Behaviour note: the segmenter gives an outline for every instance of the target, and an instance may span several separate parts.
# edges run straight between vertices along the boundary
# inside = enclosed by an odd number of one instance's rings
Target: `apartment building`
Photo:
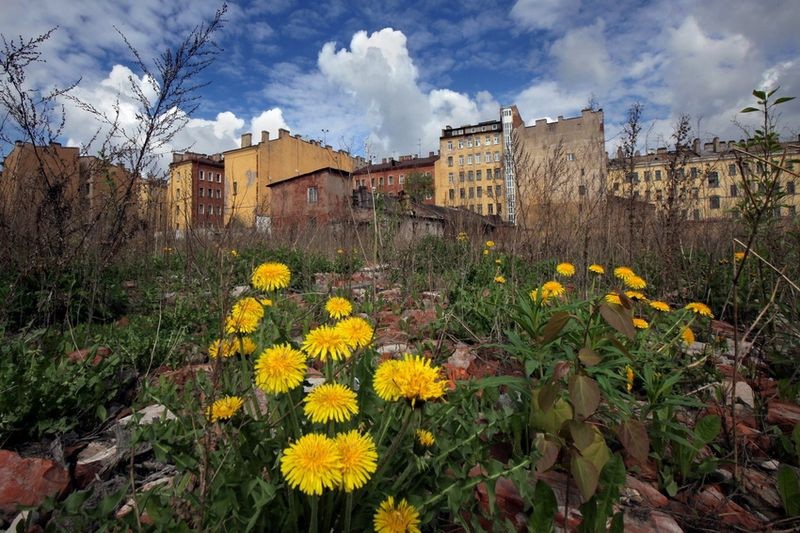
[[[436,163],[440,157],[433,152],[429,152],[428,157],[418,157],[414,155],[401,155],[398,160],[391,158],[383,158],[381,162],[369,164],[355,170],[352,181],[353,189],[365,188],[376,193],[394,196],[398,196],[406,191],[407,178],[412,177],[421,177],[429,179],[433,185]],[[430,193],[425,195],[423,202],[429,204],[433,204],[433,188]]]
[[[345,220],[349,215],[352,189],[350,188],[351,178],[350,172],[343,169],[326,167],[268,185],[273,202],[269,229],[275,229],[280,231],[313,229],[320,225],[327,225]]]
[[[225,202],[224,215],[225,223],[233,222],[248,227],[270,227],[270,220],[274,207],[270,185],[325,168],[335,168],[349,173],[366,163],[362,158],[353,157],[348,151],[337,150],[316,140],[303,138],[299,135],[291,135],[288,130],[280,129],[278,138],[271,139],[268,132],[262,130],[260,142],[253,144],[251,133],[242,134],[240,148],[224,152],[224,198]]]
[[[168,218],[169,229],[180,231],[191,228],[214,227],[222,227],[224,220],[225,193],[224,165],[221,154],[210,155],[188,152],[173,154],[173,160],[169,167],[170,176],[168,194],[169,211]]]
[[[683,219],[694,220],[733,218],[738,217],[738,205],[743,196],[742,173],[758,175],[764,170],[763,163],[748,159],[738,148],[745,146],[745,140],[721,141],[716,136],[708,143],[695,138],[692,145],[679,152],[662,147],[645,154],[636,154],[633,159],[633,171],[628,159],[623,158],[621,151],[609,163],[609,194],[625,198],[635,198],[648,203],[658,210],[666,209],[670,204],[679,208]],[[800,196],[797,192],[799,167],[792,161],[800,158],[800,137],[781,144],[787,155],[783,166],[788,172],[779,172],[779,188],[785,195],[782,205],[777,207],[773,216],[796,217],[800,203]],[[779,152],[772,159],[780,159],[784,152]]]

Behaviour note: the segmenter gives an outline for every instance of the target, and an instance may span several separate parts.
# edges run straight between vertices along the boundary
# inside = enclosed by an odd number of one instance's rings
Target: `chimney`
[[[181,161],[182,159],[182,154],[181,154],[177,152],[173,152],[173,163],[176,163]]]
[[[279,138],[283,138],[288,135],[289,135],[289,131],[287,129],[281,128],[279,130]]]
[[[429,157],[434,157],[434,155],[435,155],[433,151],[430,151],[429,154],[428,158]]]
[[[665,147],[658,147],[656,151],[657,154],[666,154],[667,152],[667,148]]]
[[[241,148],[243,148],[250,147],[252,143],[252,134],[250,133],[246,133],[241,135]]]
[[[380,163],[384,164],[388,161],[387,160],[386,158],[382,158],[382,162]]]
[[[718,137],[714,137],[712,141],[713,146],[713,150],[715,153],[719,152],[719,139]]]
[[[564,119],[563,116],[558,116],[557,119],[557,121],[562,121]]]
[[[270,136],[268,131],[263,131],[262,129],[261,134],[261,142],[264,143],[268,142],[269,140],[269,136]]]
[[[694,152],[699,154],[700,150],[700,140],[699,138],[695,138],[693,141],[692,148]]]

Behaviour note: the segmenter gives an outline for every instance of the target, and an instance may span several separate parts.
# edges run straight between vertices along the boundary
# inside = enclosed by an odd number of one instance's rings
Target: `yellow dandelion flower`
[[[306,371],[306,355],[302,352],[293,348],[288,344],[284,343],[265,349],[258,358],[255,364],[255,385],[266,392],[274,394],[287,392],[302,384]]]
[[[332,297],[326,302],[325,308],[330,316],[335,319],[339,319],[348,316],[352,313],[352,304],[346,299],[342,297]]]
[[[239,256],[239,254],[237,250],[233,249],[229,251],[229,255],[234,258]]]
[[[325,423],[332,420],[339,422],[345,422],[358,412],[356,393],[344,385],[333,383],[325,383],[314,388],[304,399],[304,413],[313,423]]]
[[[401,361],[390,359],[381,363],[376,369],[373,380],[373,386],[377,395],[382,399],[386,401],[395,401],[401,397],[401,391],[395,379]]]
[[[559,297],[565,294],[565,290],[564,286],[560,283],[556,281],[547,281],[542,286],[542,290],[545,298],[548,299],[552,297]]]
[[[217,339],[211,343],[208,350],[210,358],[223,357],[230,357],[237,354],[244,355],[249,355],[255,352],[257,346],[250,336],[223,340]]]
[[[400,500],[396,506],[393,496],[389,496],[380,505],[374,516],[374,528],[377,533],[421,533],[419,526],[419,512],[404,499]]]
[[[681,339],[687,346],[691,346],[695,341],[695,336],[692,330],[688,327],[684,327],[681,331]]]
[[[339,255],[341,255],[345,253],[345,251],[343,249],[339,248],[336,253]]]
[[[634,379],[634,372],[632,367],[628,365],[627,367],[626,365],[626,388],[628,392],[631,392],[633,387]]]
[[[342,477],[341,485],[345,492],[350,492],[365,485],[377,468],[377,460],[378,456],[375,443],[370,435],[361,435],[356,429],[346,433],[339,434],[334,438],[341,460],[340,464]]]
[[[235,415],[238,410],[242,407],[244,402],[242,398],[237,396],[226,396],[215,401],[211,406],[206,409],[206,416],[212,423],[220,420],[229,419]]]
[[[743,260],[745,255],[745,252],[741,251],[739,252],[735,252],[734,255],[734,260],[738,262],[739,261]]]
[[[310,331],[306,336],[302,348],[310,356],[315,357],[324,362],[330,357],[334,360],[346,359],[352,355],[345,337],[340,331],[334,327],[326,325],[322,325]]]
[[[489,254],[489,250],[488,249],[484,249],[483,251],[483,255],[486,256]]]
[[[625,295],[630,299],[634,301],[647,301],[647,299],[645,295],[641,292],[640,291],[628,290],[629,291],[625,291]]]
[[[693,302],[686,305],[685,308],[691,311],[696,314],[706,317],[713,318],[713,314],[710,308],[706,304],[699,302]]]
[[[506,279],[504,276],[500,275],[494,277],[494,279],[495,283],[502,284],[506,283]]]
[[[649,328],[649,323],[645,320],[641,318],[635,317],[637,318],[633,318],[633,324],[635,328],[640,329],[645,329]]]
[[[622,302],[620,297],[619,294],[613,292],[608,294],[605,297],[606,302],[617,305],[622,305]]]
[[[633,270],[628,267],[621,266],[614,269],[614,276],[623,281],[628,278],[636,275]]]
[[[266,307],[270,307],[273,306],[273,302],[271,299],[267,298],[262,298],[258,300],[260,302],[262,306]]]
[[[498,258],[499,259],[495,259],[495,263],[498,265],[502,265],[502,260]]]
[[[603,275],[605,272],[604,267],[598,264],[593,264],[588,267],[588,270],[592,273],[599,275]]]
[[[162,250],[162,252],[166,255],[168,255],[174,252],[174,249],[170,247],[164,247]]]
[[[253,287],[259,290],[270,291],[288,287],[291,279],[291,272],[286,264],[274,262],[268,262],[260,265],[254,270],[251,279]]]
[[[373,337],[374,331],[371,325],[365,319],[358,317],[350,317],[338,322],[335,327],[344,338],[346,345],[352,349],[367,347],[371,342]]]
[[[230,334],[239,333],[251,333],[256,330],[260,321],[264,315],[264,308],[256,298],[246,297],[237,302],[233,307],[226,321],[226,333]]]
[[[637,275],[633,275],[623,279],[623,283],[628,287],[632,289],[639,290],[644,289],[647,285],[646,281],[642,278]]]
[[[495,242],[491,240],[487,240],[485,244],[486,248],[492,249],[491,248],[495,247]]]
[[[435,443],[435,439],[434,435],[430,431],[422,429],[416,429],[416,436],[417,440],[423,447],[432,447]]]
[[[468,237],[466,233],[464,232],[459,232],[457,239],[460,242],[466,242],[468,239]]]
[[[560,275],[566,277],[572,277],[575,273],[575,268],[573,264],[566,262],[561,262],[556,267],[556,272]]]
[[[662,312],[669,312],[671,311],[671,307],[666,302],[660,301],[651,301],[649,306],[656,310]]]
[[[298,488],[307,495],[322,495],[324,488],[332,489],[339,485],[342,479],[341,464],[341,458],[335,441],[322,434],[311,433],[303,436],[284,450],[281,459],[281,472],[291,488]]]
[[[430,359],[417,355],[405,354],[403,358],[396,366],[396,373],[394,377],[394,381],[400,392],[400,396],[409,401],[413,407],[417,401],[428,401],[440,398],[445,394],[446,382],[442,378],[441,368],[432,366]]]

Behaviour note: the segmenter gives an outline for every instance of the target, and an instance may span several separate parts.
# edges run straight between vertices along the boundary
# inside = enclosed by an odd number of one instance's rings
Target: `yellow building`
[[[280,129],[278,139],[270,139],[268,131],[261,131],[261,141],[254,146],[251,133],[242,135],[240,148],[224,152],[225,175],[225,223],[235,222],[248,227],[258,226],[265,228],[269,228],[272,213],[270,184],[276,183],[317,170],[330,167],[350,172],[362,164],[363,160],[352,156],[346,151],[335,150],[330,146],[314,140],[305,140],[299,135],[291,135],[288,130]]]
[[[633,171],[628,160],[618,151],[617,158],[609,161],[609,194],[625,198],[635,198],[649,203],[658,210],[666,210],[671,205],[679,211],[682,220],[718,219],[738,216],[738,205],[744,193],[742,186],[742,167],[739,163],[734,148],[744,145],[745,141],[721,141],[715,137],[711,142],[702,143],[696,138],[691,146],[679,154],[666,148],[659,148],[650,153],[633,156]],[[780,190],[786,195],[773,216],[796,216],[800,200],[796,191],[797,177],[790,172],[783,172],[779,177]],[[782,143],[787,152],[786,169],[796,173],[798,166],[790,161],[800,156],[800,138],[792,142]],[[761,173],[760,163],[751,162],[744,166],[745,172]]]
[[[221,154],[210,155],[188,152],[184,153],[173,153],[173,160],[170,166],[170,176],[168,193],[169,213],[167,219],[169,229],[180,231],[190,228],[209,227],[218,227],[223,226],[225,202],[225,181],[223,176],[225,169]]]
[[[504,220],[508,220],[507,178],[505,161],[506,151],[506,136],[504,132],[504,120],[499,119],[455,128],[448,126],[443,129],[440,138],[440,156],[435,166],[434,179],[434,205],[466,208],[480,215],[499,216]],[[518,119],[516,124],[521,124],[516,107],[505,108]]]

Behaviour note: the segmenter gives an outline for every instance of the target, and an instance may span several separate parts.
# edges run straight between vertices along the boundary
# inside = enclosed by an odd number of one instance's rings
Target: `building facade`
[[[399,160],[385,158],[379,163],[369,164],[357,169],[353,173],[353,189],[364,187],[370,191],[391,196],[398,196],[402,193],[406,193],[409,177],[413,180],[421,178],[430,182],[430,191],[426,192],[420,200],[429,204],[433,203],[433,183],[435,179],[436,160],[440,157],[431,151],[427,157],[421,158],[410,155],[400,156]],[[416,185],[411,183],[413,189]]]
[[[169,211],[168,222],[170,229],[180,231],[191,228],[214,227],[221,227],[224,221],[225,193],[224,164],[220,154],[209,156],[204,154],[188,153],[173,153],[173,160],[170,166],[170,176],[168,194]]]
[[[351,156],[349,152],[337,150],[316,140],[307,140],[298,135],[291,135],[288,130],[280,129],[278,138],[271,140],[268,132],[262,130],[260,143],[253,145],[251,133],[242,134],[240,148],[224,152],[225,175],[225,223],[234,222],[248,227],[269,225],[273,210],[277,207],[272,200],[272,190],[269,185],[326,168],[336,168],[349,173],[365,163],[362,159]]]
[[[327,225],[341,221],[348,217],[350,211],[351,193],[351,175],[348,170],[330,167],[326,167],[276,182],[267,185],[273,202],[268,230],[274,229],[283,232],[287,230],[310,230],[322,225]]]
[[[636,154],[632,160],[623,157],[621,151],[609,163],[609,194],[624,198],[633,198],[648,203],[658,211],[663,211],[672,206],[679,211],[682,220],[695,220],[733,218],[738,217],[738,206],[744,194],[742,173],[759,176],[764,170],[763,164],[756,161],[748,161],[739,148],[745,146],[746,141],[721,141],[716,137],[708,143],[696,138],[692,144],[679,152],[662,147],[645,154]],[[779,189],[785,196],[773,215],[785,217],[796,217],[800,204],[800,197],[797,193],[798,177],[798,165],[792,162],[800,157],[800,137],[792,141],[780,143],[786,152],[785,170],[778,174]],[[777,153],[779,159],[783,153]]]

